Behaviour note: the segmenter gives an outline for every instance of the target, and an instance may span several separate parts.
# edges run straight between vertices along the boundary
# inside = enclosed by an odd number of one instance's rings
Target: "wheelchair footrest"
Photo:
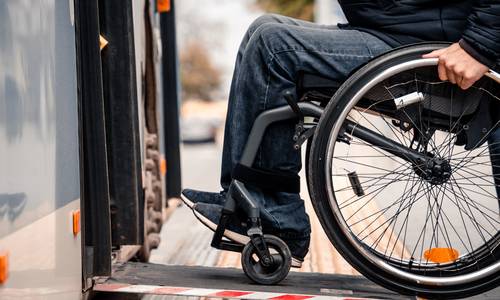
[[[221,250],[229,251],[234,252],[242,252],[245,245],[240,244],[238,243],[227,241],[220,241],[217,245],[216,243],[215,245],[213,240],[211,246],[214,248]]]

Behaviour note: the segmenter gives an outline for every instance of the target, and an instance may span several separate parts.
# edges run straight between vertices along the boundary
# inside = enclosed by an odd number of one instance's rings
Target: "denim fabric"
[[[250,27],[245,35],[238,52],[230,93],[225,130],[222,164],[221,184],[223,189],[227,190],[231,181],[231,172],[240,159],[253,123],[258,114],[271,108],[287,105],[283,95],[287,90],[295,94],[297,78],[300,71],[311,73],[338,80],[344,80],[351,71],[375,56],[390,50],[390,46],[370,34],[354,30],[341,30],[335,26],[323,25],[297,20],[277,15],[264,15],[256,20]],[[310,232],[309,219],[305,211],[304,203],[299,194],[262,192],[258,189],[251,188],[251,192],[262,208],[261,213],[264,229],[281,232],[291,238],[308,236]],[[300,152],[293,149],[294,122],[287,122],[272,125],[266,133],[258,153],[254,166],[262,168],[294,172],[298,173],[301,168]]]

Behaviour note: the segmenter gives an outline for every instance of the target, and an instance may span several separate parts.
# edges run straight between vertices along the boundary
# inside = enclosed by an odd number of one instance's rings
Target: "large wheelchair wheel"
[[[499,127],[500,101],[500,84],[491,77],[486,76],[465,92],[449,82],[443,82],[437,77],[436,59],[422,59],[421,55],[446,45],[442,44],[426,44],[399,49],[375,59],[353,74],[338,90],[326,108],[319,122],[314,138],[308,164],[309,183],[313,205],[325,231],[337,250],[362,274],[383,286],[401,293],[434,298],[463,297],[479,293],[495,287],[500,283],[500,219],[499,215],[500,157],[500,131]]]

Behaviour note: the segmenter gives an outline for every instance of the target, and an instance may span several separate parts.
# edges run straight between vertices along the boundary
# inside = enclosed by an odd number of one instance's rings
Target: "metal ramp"
[[[99,298],[108,299],[113,294],[118,293],[122,295],[119,299],[123,299],[128,295],[164,295],[190,297],[246,299],[294,299],[298,300],[309,299],[416,299],[411,297],[405,297],[383,288],[360,276],[337,275],[329,274],[291,272],[287,278],[278,286],[265,286],[254,284],[244,275],[241,269],[229,268],[197,267],[162,265],[146,263],[129,263],[116,265],[112,277],[97,281],[94,290]]]

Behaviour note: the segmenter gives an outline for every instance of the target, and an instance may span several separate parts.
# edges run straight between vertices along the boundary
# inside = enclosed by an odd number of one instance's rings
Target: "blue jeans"
[[[320,25],[277,15],[265,15],[255,20],[245,35],[238,52],[229,98],[228,110],[226,122],[222,161],[221,184],[223,189],[227,190],[231,181],[231,172],[240,159],[253,123],[260,112],[287,104],[283,97],[286,90],[296,94],[296,82],[301,71],[318,75],[336,80],[343,81],[352,70],[378,55],[389,50],[390,46],[370,34],[354,30],[342,30],[334,26]],[[310,233],[310,223],[304,207],[304,203],[299,194],[279,192],[263,192],[256,188],[249,187],[255,199],[262,206],[261,215],[264,229],[270,232],[280,232],[282,237],[295,238],[307,237]],[[267,131],[254,163],[254,167],[299,173],[301,167],[300,152],[293,149],[294,120],[272,125]]]

